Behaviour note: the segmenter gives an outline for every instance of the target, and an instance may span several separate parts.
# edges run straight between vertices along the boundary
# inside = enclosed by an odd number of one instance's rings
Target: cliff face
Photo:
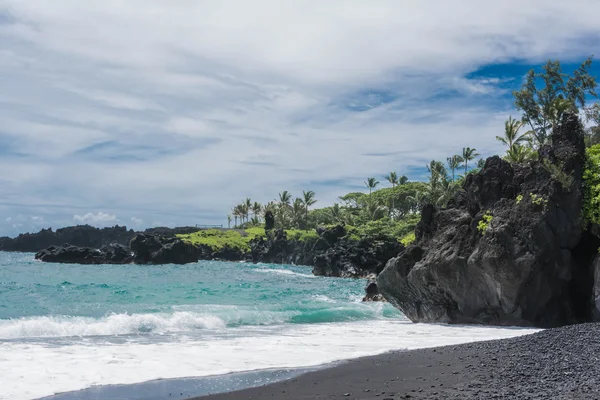
[[[342,277],[365,277],[374,276],[380,272],[390,258],[395,256],[403,249],[402,245],[392,238],[374,238],[357,241],[351,240],[345,237],[346,233],[344,227],[339,225],[328,229],[320,228],[316,229],[319,236],[315,241],[296,241],[287,239],[283,230],[272,231],[267,238],[257,238],[251,242],[251,256],[253,262],[282,263],[313,266],[313,274],[319,276]]]
[[[416,231],[417,241],[397,257],[390,260],[377,279],[379,289],[386,299],[415,322],[478,323],[517,325],[555,326],[592,319],[595,312],[593,291],[594,273],[592,265],[600,240],[586,229],[582,217],[583,196],[582,179],[585,157],[582,127],[576,115],[566,115],[552,138],[553,146],[544,146],[540,151],[541,161],[525,165],[512,165],[497,157],[489,158],[481,172],[467,176],[463,189],[443,211],[426,205]],[[542,160],[562,167],[573,179],[569,182]]]

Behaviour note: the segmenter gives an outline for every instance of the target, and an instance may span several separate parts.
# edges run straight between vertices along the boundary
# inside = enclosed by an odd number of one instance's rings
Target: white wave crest
[[[6,320],[0,320],[0,339],[34,338],[43,337],[108,336],[147,333],[167,333],[187,331],[201,329],[223,329],[226,325],[223,320],[215,316],[205,315],[189,312],[176,312],[172,314],[115,314],[97,319],[93,318],[60,316],[54,317],[45,316]]]
[[[290,275],[299,276],[307,278],[315,278],[315,276],[311,274],[304,274],[295,272],[290,270],[280,269],[257,269],[254,271],[262,273],[268,273],[284,275]]]

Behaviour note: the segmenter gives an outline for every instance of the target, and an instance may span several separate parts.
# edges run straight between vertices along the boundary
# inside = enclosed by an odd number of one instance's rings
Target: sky
[[[362,182],[372,175],[380,179],[392,170],[418,181],[429,159],[443,160],[469,146],[486,156],[504,151],[495,136],[502,133],[504,120],[510,115],[518,117],[510,92],[520,86],[526,72],[550,59],[559,59],[568,67],[576,65],[600,48],[599,1],[591,0],[556,1],[406,0],[286,0],[127,0],[0,0],[0,223],[0,236],[85,223],[97,226],[125,225],[134,229],[202,224],[225,224],[229,209],[246,197],[264,203],[285,189],[299,196],[303,190],[315,190],[319,206],[331,205],[340,194],[365,189]]]

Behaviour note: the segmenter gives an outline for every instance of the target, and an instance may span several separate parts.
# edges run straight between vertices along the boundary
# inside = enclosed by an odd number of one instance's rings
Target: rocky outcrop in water
[[[35,254],[35,258],[43,262],[87,264],[127,264],[131,263],[142,264],[185,264],[199,261],[199,249],[174,237],[168,237],[146,234],[138,234],[131,240],[130,248],[116,243],[97,249],[70,245],[52,246]]]
[[[496,156],[488,159],[480,172],[467,177],[464,188],[446,208],[441,210],[429,205],[423,209],[422,218],[416,229],[416,242],[390,261],[377,279],[379,291],[414,322],[478,323],[508,325],[531,325],[549,327],[590,320],[597,311],[595,301],[600,292],[594,288],[594,260],[597,255],[600,240],[585,227],[582,217],[582,173],[585,157],[582,127],[576,115],[566,114],[552,137],[552,145],[540,148],[540,161],[524,165],[512,165]],[[545,165],[543,160],[557,166],[572,177],[572,182],[565,182],[564,176]]]
[[[378,287],[376,281],[369,281],[366,287],[365,288],[365,295],[362,300],[364,302],[385,302],[386,300],[383,296],[383,295],[379,293]]]
[[[125,264],[133,262],[133,256],[131,252],[127,247],[117,244],[112,244],[99,249],[95,249],[87,247],[80,247],[71,245],[51,246],[37,253],[34,258],[44,262],[79,264]]]

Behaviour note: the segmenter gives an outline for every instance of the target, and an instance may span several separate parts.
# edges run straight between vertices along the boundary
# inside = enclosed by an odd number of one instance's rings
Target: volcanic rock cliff
[[[423,207],[421,222],[417,225],[415,243],[389,261],[377,280],[379,290],[387,300],[415,322],[477,323],[507,325],[530,325],[549,327],[590,320],[600,315],[594,300],[600,296],[600,276],[595,276],[598,282],[594,284],[594,263],[600,269],[600,260],[597,256],[600,239],[586,226],[582,216],[583,198],[582,176],[585,160],[583,128],[576,115],[566,113],[552,137],[552,145],[543,146],[539,151],[540,160],[524,165],[510,164],[497,156],[489,158],[481,172],[467,176],[462,190],[444,210],[430,205]]]

